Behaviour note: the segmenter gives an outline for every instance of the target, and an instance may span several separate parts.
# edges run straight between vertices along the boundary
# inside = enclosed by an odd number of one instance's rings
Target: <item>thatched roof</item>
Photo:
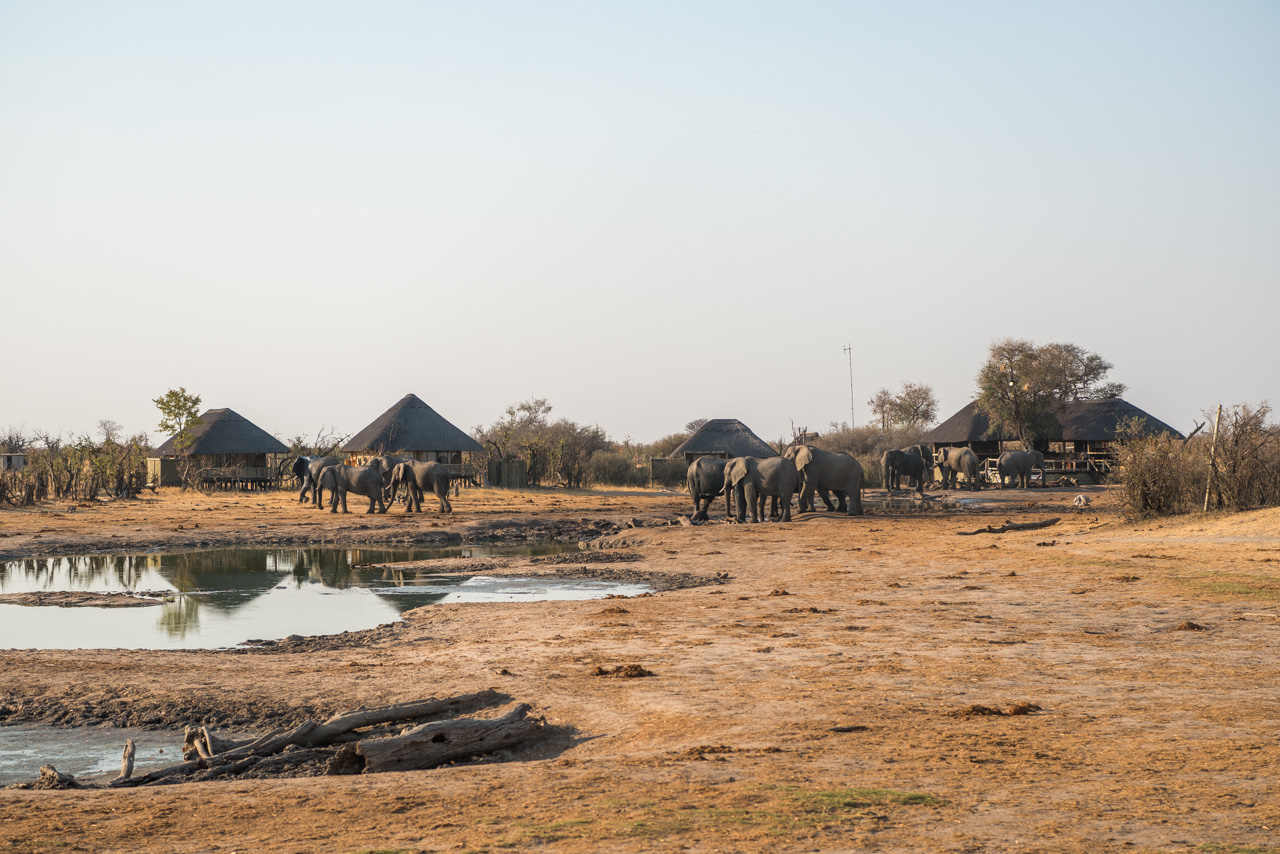
[[[778,456],[777,452],[755,434],[743,423],[735,419],[712,419],[670,453],[669,457],[723,454],[730,458],[742,456],[765,457]]]
[[[1047,435],[1035,437],[1039,440],[1056,441],[1115,441],[1121,422],[1133,419],[1143,420],[1145,434],[1168,433],[1176,437],[1182,437],[1178,431],[1135,406],[1119,398],[1103,400],[1090,400],[1067,403]],[[1014,436],[987,435],[990,426],[988,416],[979,409],[977,401],[973,401],[922,437],[922,441],[929,443],[963,443],[1013,440]]]
[[[399,451],[478,451],[483,449],[478,442],[441,416],[414,394],[408,394],[344,445],[341,450],[350,453],[372,452],[381,454]]]
[[[190,432],[195,438],[189,452],[192,456],[278,453],[288,453],[288,447],[278,440],[237,413],[227,408],[206,410],[200,417],[202,424]],[[174,456],[178,454],[175,442],[176,437],[172,437],[157,450],[158,456]]]

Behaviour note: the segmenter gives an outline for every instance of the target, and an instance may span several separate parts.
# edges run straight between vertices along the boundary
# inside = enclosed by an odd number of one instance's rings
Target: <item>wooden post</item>
[[[1214,429],[1211,444],[1211,449],[1207,482],[1203,509],[1204,513],[1208,511],[1214,476],[1216,455],[1216,445],[1219,432],[1219,425],[1222,408],[1222,404],[1218,404],[1216,412]]]

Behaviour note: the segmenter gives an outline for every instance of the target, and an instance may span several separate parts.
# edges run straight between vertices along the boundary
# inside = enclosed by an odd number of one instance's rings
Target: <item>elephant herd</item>
[[[749,509],[752,523],[765,517],[765,499],[771,499],[770,518],[791,522],[791,498],[799,492],[799,512],[813,512],[815,492],[828,509],[854,516],[863,514],[861,495],[864,470],[851,454],[826,451],[807,445],[791,445],[777,458],[740,457],[726,460],[703,456],[689,465],[686,482],[694,507],[693,522],[706,521],[713,499],[724,494],[726,517],[744,523]],[[981,489],[980,460],[969,448],[940,448],[935,456],[925,445],[914,445],[909,448],[885,451],[881,458],[881,472],[886,490],[900,489],[903,476],[921,495],[933,479],[935,465],[939,471],[944,489],[958,488],[961,473],[972,490]],[[1002,453],[996,464],[1002,487],[1011,479],[1015,486],[1028,487],[1033,469],[1044,469],[1044,455],[1038,451],[1011,451]],[[835,493],[839,503],[833,506],[829,493]]]
[[[387,503],[394,504],[403,485],[407,494],[405,512],[421,512],[422,497],[427,492],[433,492],[438,500],[441,513],[452,513],[452,507],[447,497],[452,475],[442,464],[386,455],[372,458],[365,466],[352,466],[344,464],[334,457],[302,456],[295,460],[291,470],[301,483],[299,502],[305,501],[310,490],[312,505],[318,508],[323,505],[323,493],[327,488],[330,492],[330,513],[336,513],[340,503],[343,513],[347,513],[347,493],[369,498],[367,513],[387,513]]]
[[[727,460],[708,457],[699,458],[690,465],[687,475],[688,488],[694,503],[693,521],[706,521],[711,503],[719,495],[724,493],[726,516],[745,523],[748,507],[753,523],[765,517],[765,499],[771,499],[771,517],[779,517],[782,522],[791,522],[791,496],[800,493],[799,512],[811,512],[815,493],[821,497],[827,509],[862,516],[861,492],[864,469],[850,454],[828,452],[805,444],[787,447],[782,456],[768,458],[740,457]],[[835,493],[839,503],[838,507],[831,502],[830,493]]]

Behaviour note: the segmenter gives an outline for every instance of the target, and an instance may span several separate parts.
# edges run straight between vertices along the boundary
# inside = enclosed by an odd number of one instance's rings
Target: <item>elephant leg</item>
[[[813,507],[814,485],[806,479],[802,484],[800,493],[799,512],[813,512]]]
[[[792,521],[791,512],[791,493],[779,498],[775,498],[775,502],[780,500],[781,504],[781,510],[780,521],[788,523]]]
[[[832,490],[837,500],[837,502],[833,512],[840,513],[846,512],[847,506],[847,492],[843,490]],[[828,506],[828,511],[833,509],[829,503]]]
[[[862,504],[861,489],[857,488],[852,490],[849,495],[849,505],[847,515],[852,516],[862,516],[864,513]]]
[[[735,517],[737,522],[741,524],[746,522],[746,506],[745,485],[741,482],[733,486],[733,497],[736,513]]]
[[[436,494],[439,500],[441,513],[446,514],[452,513],[452,507],[448,499],[448,484],[437,483],[435,489]]]
[[[749,483],[744,486],[745,498],[745,506],[750,508],[751,523],[757,523],[760,521],[759,511],[761,498],[759,488],[755,483]],[[742,507],[739,511],[740,518],[745,519]]]
[[[836,511],[837,509],[830,499],[829,491],[826,488],[818,487],[816,491],[818,495],[822,500],[827,511]]]

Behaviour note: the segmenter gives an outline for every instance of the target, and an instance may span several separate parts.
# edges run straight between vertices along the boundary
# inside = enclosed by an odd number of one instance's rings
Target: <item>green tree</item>
[[[182,474],[184,488],[190,479],[192,463],[188,455],[189,451],[195,440],[194,430],[204,423],[199,415],[201,396],[188,394],[184,386],[176,390],[171,389],[164,395],[152,401],[162,413],[158,428],[162,432],[172,434],[177,455],[184,460]]]
[[[1098,355],[1073,344],[1051,343],[1039,347],[1030,340],[1007,338],[992,343],[988,358],[978,373],[978,406],[989,418],[991,435],[1014,435],[1028,448],[1037,436],[1045,435],[1065,403],[1077,400],[1115,398],[1126,390],[1123,384],[1102,382],[1113,365]]]

